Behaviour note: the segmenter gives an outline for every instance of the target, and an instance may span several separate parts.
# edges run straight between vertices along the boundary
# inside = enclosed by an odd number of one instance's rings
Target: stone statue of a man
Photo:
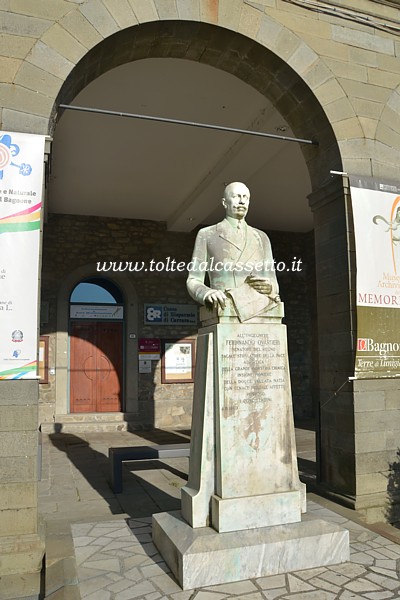
[[[233,182],[226,186],[222,201],[226,214],[225,219],[215,225],[204,228],[199,231],[196,240],[191,264],[193,268],[187,280],[187,288],[192,298],[201,304],[208,304],[215,308],[225,309],[228,297],[232,299],[237,313],[240,313],[240,306],[251,301],[254,305],[253,315],[272,309],[279,301],[279,291],[273,264],[273,259],[269,239],[265,233],[248,225],[245,220],[249,208],[250,192],[245,184],[238,182]],[[208,272],[209,286],[204,283],[205,273]]]

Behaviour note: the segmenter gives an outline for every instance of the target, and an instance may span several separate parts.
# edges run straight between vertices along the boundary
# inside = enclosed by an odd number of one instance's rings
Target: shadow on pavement
[[[158,444],[188,443],[190,440],[190,430],[186,430],[168,431],[155,428],[156,429],[142,430],[133,430],[128,427],[128,431],[136,436],[153,443]]]
[[[77,471],[74,476],[74,481],[80,497],[80,489],[87,493],[88,484],[97,494],[91,493],[89,498],[82,493],[82,499],[76,503],[77,509],[88,500],[98,497],[102,498],[108,503],[110,514],[127,514],[131,517],[142,517],[149,516],[154,513],[169,510],[176,510],[180,508],[180,497],[179,488],[185,483],[186,475],[185,471],[175,467],[172,463],[180,459],[172,459],[164,462],[159,460],[128,462],[129,468],[123,467],[123,493],[114,495],[109,482],[109,460],[107,456],[91,447],[89,442],[73,434],[60,432],[49,435],[49,439],[54,447],[65,454],[71,464]],[[185,464],[175,462],[176,465]],[[61,427],[55,430],[60,431]]]

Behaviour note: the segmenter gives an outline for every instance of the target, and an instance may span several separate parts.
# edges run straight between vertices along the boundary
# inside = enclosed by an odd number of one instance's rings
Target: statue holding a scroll
[[[248,225],[245,220],[249,205],[250,193],[248,189],[243,183],[235,182],[226,186],[222,201],[226,214],[225,219],[218,224],[201,229],[197,236],[191,263],[194,267],[190,273],[187,282],[188,293],[199,303],[224,309],[229,297],[233,302],[240,322],[271,309],[279,303],[279,291],[273,264],[273,259],[269,239],[265,233]],[[205,271],[209,275],[210,286],[204,285]]]
[[[343,562],[349,555],[348,532],[319,520],[301,520],[306,508],[305,485],[299,481],[295,442],[286,329],[282,321],[284,305],[280,300],[270,243],[265,233],[248,225],[245,220],[251,195],[245,184],[236,182],[226,186],[222,202],[227,214],[222,222],[200,230],[197,236],[187,286],[190,296],[204,306],[200,311],[201,327],[198,332],[191,437],[189,476],[187,484],[181,489],[181,512],[153,514],[153,540],[183,588],[187,589]]]

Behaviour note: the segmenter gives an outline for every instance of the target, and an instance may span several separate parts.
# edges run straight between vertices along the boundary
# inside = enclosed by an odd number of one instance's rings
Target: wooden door
[[[121,410],[122,388],[122,322],[116,322],[104,323],[100,322],[73,321],[71,325],[70,342],[70,409],[72,413],[91,412],[117,412]]]
[[[97,325],[97,337],[99,341],[97,345],[97,412],[117,412],[121,410],[122,362],[122,322],[99,322]]]
[[[96,412],[96,322],[71,322],[70,347],[70,408],[71,412]]]

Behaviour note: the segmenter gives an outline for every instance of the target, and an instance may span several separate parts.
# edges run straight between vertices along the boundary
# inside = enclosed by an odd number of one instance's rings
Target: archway
[[[55,127],[57,104],[69,104],[91,81],[119,66],[145,59],[183,59],[204,64],[236,77],[268,100],[294,135],[303,138],[317,138],[319,146],[299,146],[307,169],[314,197],[313,208],[318,212],[325,198],[332,198],[340,204],[343,199],[343,189],[334,189],[333,196],[329,188],[330,170],[341,170],[341,160],[338,145],[328,118],[316,96],[311,89],[312,73],[319,59],[310,49],[307,55],[305,43],[299,45],[299,55],[306,54],[307,60],[300,65],[293,55],[290,60],[291,66],[273,51],[273,41],[270,49],[245,36],[210,24],[178,21],[147,23],[123,30],[109,37],[89,51],[74,68],[63,85],[55,103],[51,128]],[[196,221],[197,215],[192,216],[193,195],[189,194],[185,202],[176,206],[174,213],[165,219],[171,229],[188,231],[190,227],[205,221]],[[328,372],[329,387],[336,387],[336,379],[340,379],[347,366],[341,364],[334,382]],[[323,359],[325,363],[322,369],[315,369],[316,373],[332,370],[333,361],[324,354]],[[317,242],[317,263],[324,259],[318,248],[326,245],[326,239]],[[326,324],[325,306],[322,302],[319,319]],[[318,225],[324,222],[324,214],[321,210],[317,219]],[[178,212],[183,212],[185,224],[179,223]],[[320,296],[329,295],[322,287],[317,289]],[[195,198],[202,199],[201,185]],[[330,71],[324,67],[327,82]],[[327,267],[317,268],[321,274]],[[313,321],[318,320],[314,312]],[[307,305],[307,297],[302,305]],[[352,357],[346,356],[350,363]],[[327,456],[326,463],[331,461]]]

